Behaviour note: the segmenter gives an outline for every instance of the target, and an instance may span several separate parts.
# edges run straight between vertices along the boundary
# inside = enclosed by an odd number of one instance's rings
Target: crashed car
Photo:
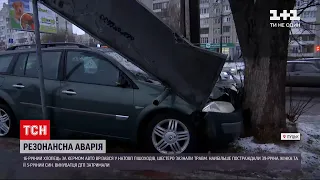
[[[205,132],[205,136],[210,143],[216,142],[224,144],[227,144],[231,142],[239,136],[242,130],[242,112],[240,107],[236,105],[235,99],[240,91],[238,91],[239,85],[237,82],[225,84],[219,79],[210,96],[207,104],[202,110],[202,112],[194,112],[196,111],[177,107],[182,105],[188,107],[182,99],[175,97],[175,95],[168,95],[167,100],[164,100],[162,106],[170,106],[178,111],[174,110],[171,114],[170,110],[162,115],[164,117],[174,117],[177,119],[171,119],[157,120],[158,124],[153,126],[152,141],[153,147],[150,149],[155,149],[159,152],[165,154],[175,154],[185,152],[193,152],[196,150],[197,138],[191,137],[197,135],[197,132]],[[117,53],[109,49],[97,49],[104,53],[113,57],[137,77],[138,77],[139,81],[143,81],[144,83],[157,88],[159,94],[166,92],[166,87],[156,78],[142,70],[127,60]],[[171,128],[172,124],[176,124],[173,126],[177,129],[174,133]],[[153,106],[158,104],[157,100],[153,100]],[[185,136],[181,135],[188,131],[190,133]],[[179,99],[178,104],[172,102]],[[180,119],[184,116],[184,120]]]
[[[79,132],[104,135],[110,137],[137,142],[147,150],[159,152],[165,154],[177,154],[185,152],[194,152],[198,147],[204,134],[211,139],[220,138],[226,135],[232,138],[236,137],[241,130],[241,117],[238,112],[230,102],[222,101],[213,101],[208,98],[214,87],[227,57],[222,54],[205,50],[196,46],[170,28],[154,14],[137,1],[127,1],[111,0],[88,3],[88,0],[67,1],[63,0],[41,0],[42,3],[101,42],[107,45],[151,76],[146,78],[143,74],[135,74],[108,54],[94,51],[88,48],[81,48],[80,58],[68,59],[68,52],[77,49],[61,48],[65,54],[61,56],[63,63],[59,67],[60,77],[62,82],[56,83],[55,91],[59,92],[59,99],[51,103],[57,103],[53,107],[55,115],[53,120],[58,128],[67,129]],[[78,64],[78,59],[82,60],[86,59],[91,65]],[[31,102],[24,102],[25,108],[18,108],[27,112],[27,106]],[[90,74],[84,74],[86,67],[91,67]],[[70,60],[73,71],[65,67]],[[35,115],[35,107],[28,115]],[[23,82],[16,81],[18,89]],[[8,93],[13,89],[9,84]],[[72,76],[75,72],[80,77]],[[88,56],[92,59],[86,58],[81,56]],[[115,8],[122,11],[114,11]],[[16,95],[18,90],[14,89]],[[40,101],[36,101],[38,106]]]
[[[121,140],[128,140],[144,147],[143,151],[158,152],[165,154],[177,154],[197,151],[200,140],[204,135],[212,140],[226,138],[230,141],[239,136],[241,129],[241,115],[230,102],[209,100],[201,112],[171,91],[169,87],[164,85],[161,81],[137,67],[113,51],[101,52],[90,48],[63,47],[43,48],[43,62],[46,93],[50,98],[47,103],[51,125],[60,132],[75,132],[85,134],[93,134]],[[19,119],[41,119],[42,117],[39,93],[39,86],[37,76],[36,49],[31,47],[26,49],[12,49],[0,53],[0,65],[2,70],[0,92],[0,136],[9,136],[17,132]]]

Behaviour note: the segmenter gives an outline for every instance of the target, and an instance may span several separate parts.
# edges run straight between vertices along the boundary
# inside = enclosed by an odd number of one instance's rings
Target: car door
[[[315,87],[319,86],[320,88],[320,70],[312,63],[306,63],[300,62],[302,63],[296,63],[294,70],[294,76],[299,86],[304,87]]]
[[[62,83],[60,91],[60,97],[57,102],[57,103],[61,110],[57,119],[59,128],[86,133],[99,134],[115,137],[129,138],[130,134],[128,125],[128,121],[135,119],[135,109],[133,103],[133,88],[129,86],[125,87],[118,87],[117,85],[121,72],[121,71],[108,61],[105,57],[93,52],[87,51],[77,51],[68,51],[66,56],[65,79]]]
[[[18,109],[17,116],[18,119],[43,119],[42,114],[40,92],[38,74],[38,68],[36,56],[35,52],[20,53],[14,66],[12,75],[6,77],[6,79],[3,88],[15,101],[17,109]],[[49,120],[54,120],[55,105],[55,101],[57,97],[57,91],[60,86],[60,81],[56,78],[58,78],[58,72],[62,51],[54,51],[50,52],[43,52],[42,56],[43,58],[43,65],[46,101],[46,105],[48,109]]]

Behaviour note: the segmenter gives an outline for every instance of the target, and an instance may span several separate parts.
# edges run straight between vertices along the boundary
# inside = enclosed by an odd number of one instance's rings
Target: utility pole
[[[220,53],[222,53],[222,47],[223,33],[223,6],[221,1],[220,4],[221,2],[220,17]]]
[[[185,0],[180,0],[180,31],[183,36],[186,37],[186,24],[185,15],[186,17],[185,8]]]
[[[68,42],[68,31],[67,24],[67,20],[65,20],[65,42]]]
[[[38,70],[39,82],[40,94],[42,111],[43,119],[46,120],[48,119],[47,112],[46,104],[45,93],[44,77],[43,73],[42,54],[41,46],[40,33],[40,29],[38,11],[38,3],[37,5],[38,0],[33,0],[33,17],[35,25],[35,29],[34,34],[35,32],[36,48],[36,52],[38,64]]]
[[[190,39],[191,43],[195,44],[196,45],[200,45],[200,15],[199,0],[189,0],[189,10],[188,8],[189,14],[190,32]]]

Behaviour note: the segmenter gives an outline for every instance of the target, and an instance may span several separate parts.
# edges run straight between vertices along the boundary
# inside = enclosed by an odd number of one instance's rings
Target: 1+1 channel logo
[[[283,10],[282,13],[281,12],[278,17],[278,11],[279,10],[270,10],[270,21],[279,21],[283,20],[285,21],[289,19],[291,21],[290,23],[278,22],[270,22],[270,26],[273,27],[278,28],[276,27],[295,28],[299,28],[300,26],[300,18],[298,15],[298,11],[296,10],[291,10],[288,12],[287,10]]]

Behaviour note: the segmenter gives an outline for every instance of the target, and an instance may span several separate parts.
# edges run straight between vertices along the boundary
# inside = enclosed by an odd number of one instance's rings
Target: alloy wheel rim
[[[4,136],[8,134],[10,129],[10,118],[8,114],[2,109],[0,109],[0,136]]]
[[[154,146],[157,150],[159,152],[162,154],[169,155],[175,155],[180,154],[184,152],[188,146],[190,141],[190,133],[187,127],[181,121],[174,119],[165,119],[161,121],[154,127],[154,128],[152,132],[152,142]]]

